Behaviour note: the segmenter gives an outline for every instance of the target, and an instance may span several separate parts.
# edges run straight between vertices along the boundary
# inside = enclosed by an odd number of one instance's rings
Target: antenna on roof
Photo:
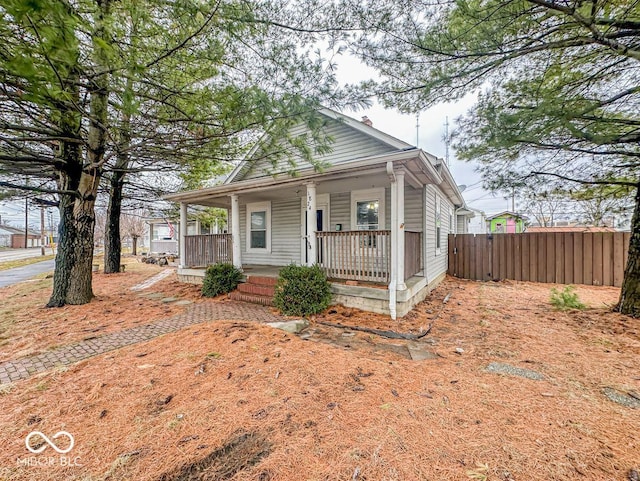
[[[420,128],[419,121],[419,115],[420,117],[419,111],[416,115],[416,147],[420,146],[419,145],[419,126]]]
[[[449,125],[448,116],[446,116],[445,125],[444,123],[445,130],[443,138],[445,145],[445,158],[446,164],[449,168],[450,166],[450,161],[449,150],[450,142],[449,129]]]

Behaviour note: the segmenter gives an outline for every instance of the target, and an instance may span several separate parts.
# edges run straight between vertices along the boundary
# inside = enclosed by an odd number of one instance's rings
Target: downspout
[[[391,243],[390,276],[390,282],[388,287],[389,291],[389,308],[391,319],[395,320],[397,317],[396,303],[397,305],[397,255],[396,251],[397,243],[397,231],[393,228],[397,223],[397,209],[395,205],[397,201],[397,181],[393,166],[393,162],[390,161],[386,163],[386,170],[391,182],[391,227],[390,231]]]

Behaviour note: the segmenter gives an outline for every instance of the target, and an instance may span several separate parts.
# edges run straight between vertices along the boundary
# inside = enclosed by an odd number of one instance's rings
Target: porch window
[[[384,225],[385,213],[384,209],[385,195],[385,188],[370,189],[355,191],[351,191],[351,226],[352,230],[364,231],[379,230],[384,230]],[[361,247],[377,247],[377,235],[372,234],[365,236],[360,236]]]
[[[247,204],[247,252],[270,252],[270,247],[271,228],[270,209],[271,207],[269,202],[262,202],[264,203]]]
[[[372,200],[370,201],[361,201],[357,202],[357,230],[378,230],[379,226],[379,200]]]
[[[385,188],[374,188],[372,189],[360,190],[351,192],[351,230],[384,230],[385,212]]]

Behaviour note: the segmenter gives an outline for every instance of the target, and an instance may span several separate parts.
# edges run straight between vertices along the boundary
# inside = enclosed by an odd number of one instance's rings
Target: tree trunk
[[[138,236],[134,235],[132,237],[132,255],[135,256],[137,255],[137,244]]]
[[[60,190],[66,192],[60,195],[59,204],[60,220],[58,234],[59,241],[56,255],[52,294],[47,304],[48,307],[60,307],[68,303],[68,299],[72,298],[75,304],[90,302],[92,295],[90,282],[91,274],[91,268],[89,264],[89,288],[74,281],[74,288],[81,288],[80,292],[74,293],[70,292],[71,281],[74,274],[79,275],[86,280],[86,273],[75,267],[79,260],[79,255],[76,249],[79,227],[76,218],[76,203],[78,199],[83,167],[82,152],[78,143],[61,141],[59,154],[60,162],[55,164],[57,176],[57,183]],[[81,125],[79,117],[76,112],[74,106],[79,104],[78,75],[77,71],[72,71],[66,80],[65,89],[72,101],[62,102],[56,106],[60,115],[59,127],[63,137],[70,138],[79,138]]]
[[[121,237],[120,220],[122,212],[122,206],[123,192],[126,173],[129,166],[129,150],[131,142],[131,116],[133,92],[133,82],[130,76],[126,84],[122,108],[122,118],[119,133],[118,151],[110,183],[109,202],[106,221],[105,232],[104,273],[116,273],[120,271],[122,242]]]
[[[622,313],[635,317],[640,317],[640,185],[636,191],[634,212],[632,217],[630,243],[629,243],[627,264],[625,268],[624,277],[620,298],[616,310]]]
[[[106,218],[105,235],[104,270],[105,273],[116,273],[120,271],[121,257],[121,247],[120,222],[124,180],[125,173],[117,169],[112,174],[110,185],[110,194],[107,214]]]

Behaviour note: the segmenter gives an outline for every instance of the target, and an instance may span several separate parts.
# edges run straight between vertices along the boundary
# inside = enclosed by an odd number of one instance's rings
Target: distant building
[[[25,237],[25,231],[21,228],[17,228],[6,225],[0,225],[0,247],[21,248],[25,247],[24,239]],[[27,247],[37,247],[41,246],[41,236],[39,233],[29,230],[27,234]]]
[[[604,232],[617,232],[617,230],[613,228],[609,227],[583,226],[559,226],[547,227],[535,226],[531,226],[526,228],[526,233],[548,233],[555,232],[559,233],[570,232],[581,232],[585,233]]]
[[[457,227],[456,234],[485,234],[487,231],[486,220],[486,216],[485,212],[466,205],[457,210]]]
[[[505,211],[487,218],[486,221],[487,229],[488,233],[496,234],[503,233],[522,233],[525,229],[524,220],[525,222],[525,217],[513,212]]]

